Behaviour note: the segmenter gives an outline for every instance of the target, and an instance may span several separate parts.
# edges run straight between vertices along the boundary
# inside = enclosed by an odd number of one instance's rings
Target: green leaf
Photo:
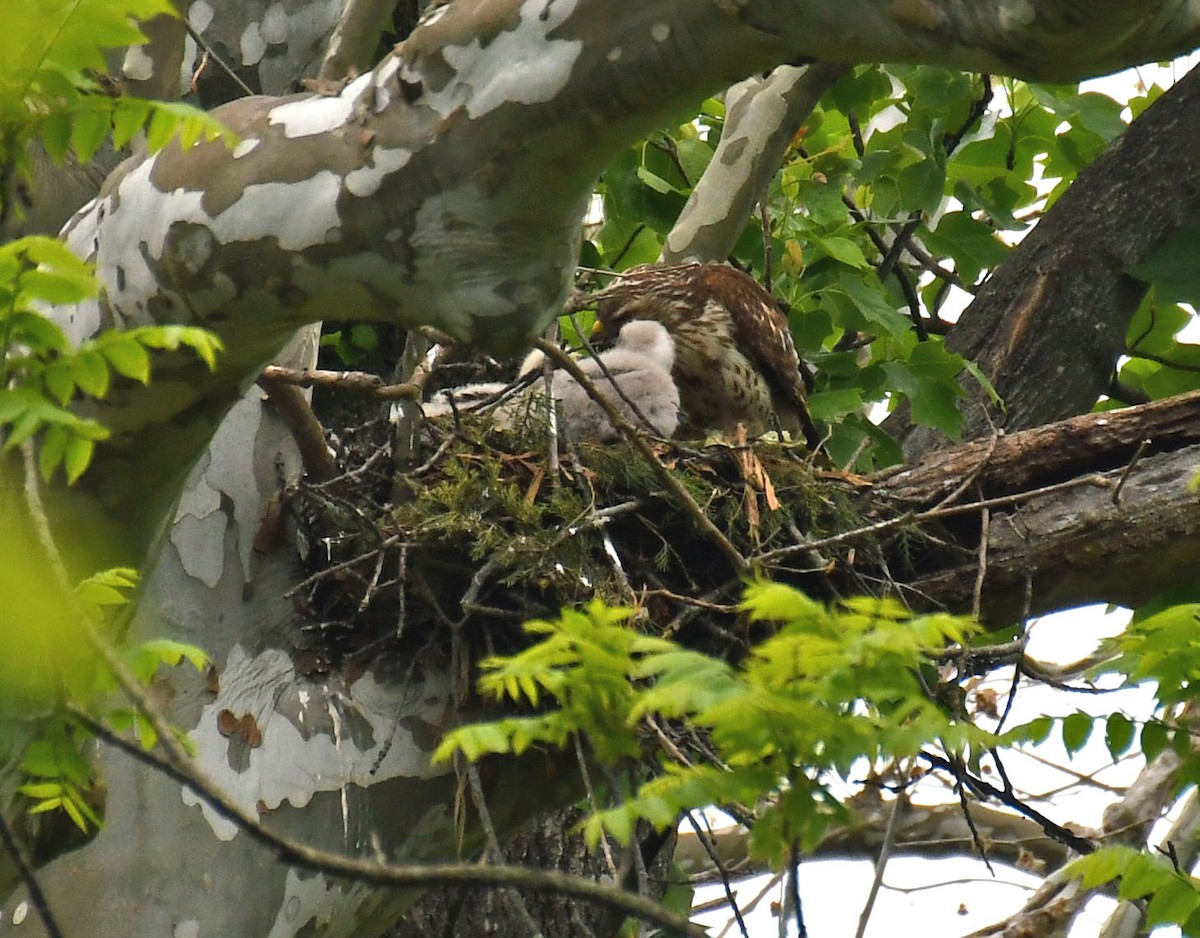
[[[665,180],[653,173],[644,166],[637,167],[637,178],[647,186],[657,192],[665,194],[680,191]]]
[[[876,327],[898,338],[907,335],[911,327],[911,323],[906,316],[897,311],[875,287],[866,285],[861,278],[847,272],[838,279],[838,285],[851,300],[855,308],[869,328]]]
[[[955,441],[961,431],[962,419],[955,402],[964,395],[957,378],[964,365],[964,359],[947,351],[940,340],[932,337],[917,344],[908,360],[885,363],[883,367],[893,389],[905,395],[911,402],[913,420],[919,424],[934,427]]]
[[[65,427],[59,425],[50,427],[45,434],[38,452],[39,470],[42,480],[49,481],[58,465],[62,462],[71,436]]]
[[[169,112],[162,109],[152,109],[146,133],[146,143],[148,151],[153,153],[165,146],[176,134],[179,129],[179,121],[172,116]]]
[[[366,324],[354,324],[350,330],[350,340],[355,347],[366,352],[374,351],[378,347],[379,341],[378,333],[374,327]]]
[[[975,283],[981,271],[995,267],[1006,257],[1010,249],[998,239],[992,229],[975,219],[968,212],[949,212],[941,217],[935,229],[928,232],[923,238],[928,248],[934,252],[952,258],[962,280],[967,283]]]
[[[111,107],[88,106],[97,101],[109,101],[113,99],[92,97],[81,98],[80,107],[74,112],[74,121],[71,131],[71,146],[79,163],[84,164],[93,156],[103,143],[111,130]]]
[[[41,783],[31,783],[22,785],[17,788],[19,792],[31,798],[44,799],[58,797],[62,794],[63,788],[62,784],[58,782],[45,782]]]
[[[937,209],[942,200],[946,179],[945,168],[934,159],[926,158],[906,166],[899,174],[897,178],[901,209],[906,212],[918,211],[930,213]]]
[[[1125,715],[1115,711],[1107,719],[1105,729],[1105,743],[1114,762],[1129,749],[1133,742],[1134,730],[1133,724]]]
[[[50,363],[42,373],[42,379],[46,389],[59,404],[66,405],[73,396],[75,388],[74,376],[69,361],[59,360]]]
[[[22,344],[29,347],[32,353],[40,357],[50,352],[65,352],[69,346],[64,333],[56,323],[39,313],[30,311],[17,311],[7,317],[8,339],[14,344]]]
[[[156,639],[139,644],[138,650],[151,655],[164,664],[170,667],[176,667],[184,661],[188,662],[198,671],[202,672],[208,667],[210,660],[205,652],[197,647],[189,644],[166,639]]]
[[[512,745],[504,722],[492,724],[476,724],[451,731],[443,739],[432,756],[434,762],[448,762],[456,751],[461,751],[469,761],[476,761],[485,754],[503,753],[511,751]]]
[[[1053,728],[1054,722],[1051,717],[1043,715],[1032,720],[1028,723],[1014,728],[1006,733],[1004,737],[1005,742],[1019,742],[1024,741],[1036,745],[1045,741]]]
[[[1154,285],[1159,299],[1165,302],[1184,302],[1194,304],[1200,303],[1200,275],[1195,260],[1200,253],[1200,227],[1175,231],[1143,261],[1129,268],[1129,272],[1132,276]]]
[[[124,148],[143,127],[150,113],[150,102],[136,98],[122,97],[113,111],[112,117],[114,146],[118,148]]]
[[[1082,749],[1092,732],[1095,718],[1088,714],[1078,711],[1064,718],[1062,722],[1062,738],[1064,746],[1069,754],[1073,755]]]
[[[1194,883],[1179,876],[1173,876],[1152,895],[1146,911],[1146,929],[1152,929],[1159,925],[1183,923],[1200,907],[1200,896]]]
[[[47,267],[27,270],[21,276],[19,281],[21,290],[36,300],[52,305],[77,303],[96,294],[98,286],[90,271],[65,268],[53,269]]]
[[[144,384],[148,383],[150,376],[150,358],[144,347],[135,339],[124,333],[110,333],[104,343],[99,346],[99,350],[117,372],[124,376],[138,381]]]
[[[1137,854],[1132,848],[1121,846],[1114,846],[1100,849],[1089,855],[1071,863],[1070,874],[1080,877],[1082,887],[1086,890],[1090,890],[1109,882],[1121,876]]]
[[[68,484],[74,484],[86,470],[90,464],[94,451],[95,445],[92,440],[82,436],[72,436],[67,443],[64,453],[63,464]]]
[[[807,402],[811,416],[819,420],[831,420],[861,410],[865,404],[860,388],[847,388],[839,390],[816,391],[808,397]]]
[[[1148,721],[1143,725],[1140,737],[1140,746],[1147,762],[1151,761],[1166,748],[1168,737],[1168,730],[1163,724],[1157,721]]]
[[[42,122],[39,129],[39,137],[46,149],[47,153],[56,165],[61,165],[66,158],[70,145],[73,123],[70,112],[61,110],[49,114]]]
[[[1118,893],[1119,898],[1126,901],[1138,899],[1159,889],[1170,875],[1169,871],[1150,857],[1137,851],[1132,857],[1127,853],[1133,848],[1124,848],[1127,863],[1121,877]],[[1115,848],[1105,848],[1101,853],[1109,852]]]
[[[91,347],[81,347],[77,353],[69,359],[72,376],[81,391],[94,397],[101,398],[108,392],[110,377],[109,368],[101,354]]]
[[[23,413],[14,420],[4,444],[4,449],[10,449],[19,445],[32,437],[43,426],[43,417],[32,409]]]
[[[822,256],[828,256],[848,266],[858,269],[869,269],[870,265],[859,246],[848,238],[837,236],[815,237],[810,241],[809,249],[812,256],[810,262]]]

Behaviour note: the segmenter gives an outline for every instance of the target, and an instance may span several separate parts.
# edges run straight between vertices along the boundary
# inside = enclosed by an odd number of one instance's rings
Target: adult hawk
[[[675,436],[694,439],[715,432],[733,434],[741,423],[753,437],[776,428],[803,434],[810,447],[817,448],[821,439],[805,404],[806,389],[787,319],[772,295],[748,275],[723,264],[690,264],[673,266],[635,268],[623,274],[597,296],[597,330],[605,337],[615,336],[628,321],[651,320],[663,324],[675,342],[675,362],[671,371],[680,392],[681,420]]]

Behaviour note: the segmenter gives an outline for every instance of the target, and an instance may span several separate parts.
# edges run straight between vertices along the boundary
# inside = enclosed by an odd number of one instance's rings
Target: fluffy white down
[[[590,357],[579,360],[579,367],[601,394],[613,404],[624,417],[636,426],[645,426],[625,398],[646,418],[657,435],[670,438],[679,424],[679,392],[670,374],[674,359],[674,341],[661,323],[634,319],[623,326],[613,347],[599,355],[599,360]],[[566,371],[556,371],[552,377],[552,390],[561,415],[560,430],[573,440],[611,443],[620,436],[602,409]],[[464,412],[493,399],[504,390],[504,385],[490,383],[468,385],[440,392],[423,406],[427,417],[443,416],[456,409]],[[509,427],[529,411],[540,391],[538,385],[534,385],[494,409],[496,426]],[[524,375],[541,365],[540,353],[535,352],[524,362],[521,370]]]

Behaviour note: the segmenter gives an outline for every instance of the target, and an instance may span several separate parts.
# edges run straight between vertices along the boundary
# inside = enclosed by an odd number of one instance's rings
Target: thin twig
[[[264,371],[258,381],[274,411],[288,429],[299,451],[306,476],[315,482],[329,482],[339,474],[336,462],[329,449],[324,429],[307,398],[298,387],[289,382],[270,376]]]
[[[397,623],[395,637],[398,641],[403,635],[407,621],[406,607],[407,585],[407,543],[402,543],[399,548],[398,557],[397,600]]]
[[[995,877],[995,871],[991,864],[987,849],[978,830],[971,812],[963,777],[966,773],[961,761],[956,759],[953,763],[957,790],[959,797],[962,814],[971,836],[973,843],[989,874]]]
[[[553,371],[549,357],[543,357],[542,368],[542,379],[546,398],[549,404],[546,410],[548,439],[547,444],[547,463],[552,485],[559,485],[560,466],[558,429],[558,409],[555,402],[553,390]],[[558,337],[558,321],[556,317],[547,327],[543,338],[547,343],[556,344]]]
[[[863,938],[880,888],[882,884],[884,874],[894,844],[899,821],[908,804],[907,795],[901,791],[894,800],[876,862],[872,883],[858,922],[855,938]]]
[[[467,588],[460,600],[460,607],[464,609],[464,614],[457,624],[460,626],[465,624],[467,617],[466,608],[475,604],[488,579],[500,564],[500,554],[493,554],[474,574]]]
[[[977,572],[973,591],[972,608],[971,614],[973,619],[979,621],[982,603],[982,594],[987,571],[987,552],[990,534],[990,510],[987,506],[980,510],[980,534],[978,552]]]
[[[1083,476],[1018,493],[979,500],[974,502],[935,508],[918,512],[910,511],[897,516],[824,538],[779,548],[752,556],[750,562],[756,564],[766,564],[800,552],[817,549],[876,534],[900,526],[962,515],[976,512],[985,507],[993,509],[1018,505],[1039,496],[1077,488],[1086,485],[1101,485],[1106,487],[1111,484],[1104,473],[1091,473]]]
[[[788,883],[790,899],[794,909],[798,932],[798,938],[807,938],[808,933],[803,913],[802,901],[799,888],[799,869],[801,857],[799,848],[794,843],[790,851]]]
[[[222,59],[193,27],[184,16],[185,27],[189,35],[203,51],[204,56],[214,61],[246,96],[252,96],[256,93],[249,87],[233,68]],[[195,77],[199,78],[199,69]]]
[[[768,192],[764,192],[758,203],[760,216],[763,251],[763,274],[762,279],[764,287],[769,293],[772,289],[773,277],[773,246],[771,230],[771,221],[768,202]]]
[[[998,734],[1002,731],[1011,713],[1015,703],[1015,698],[1019,688],[1022,671],[1020,665],[1021,661],[1025,660],[1025,651],[1028,641],[1028,624],[1032,607],[1033,595],[1032,576],[1027,568],[1024,580],[1024,590],[1022,614],[1019,620],[1018,633],[1015,640],[1021,646],[1021,653],[1014,668],[1004,709],[1001,714],[994,732]]]
[[[573,733],[574,748],[577,762],[583,782],[587,799],[593,814],[597,814],[601,811],[591,780],[586,757],[583,750],[581,737],[579,733]],[[610,875],[614,882],[619,882],[620,878],[612,852],[610,843],[606,832],[601,828],[599,841],[604,859]]]
[[[1089,854],[1096,849],[1095,843],[1078,835],[1053,821],[1021,800],[1010,795],[993,785],[968,773],[963,766],[955,764],[946,758],[923,750],[919,755],[933,766],[949,771],[957,781],[966,783],[979,795],[996,799],[1039,825],[1048,836],[1081,854]]]
[[[63,934],[54,916],[51,908],[37,878],[32,864],[17,840],[2,811],[0,811],[0,842],[13,861],[21,880],[25,884],[30,900],[42,921],[47,935],[51,938],[63,938]],[[17,924],[14,917],[13,925]]]
[[[29,509],[28,516],[33,526],[35,535],[43,552],[48,568],[47,572],[51,578],[51,583],[47,585],[50,595],[59,594],[69,602],[74,596],[73,584],[55,542],[41,496],[36,450],[32,440],[25,440],[20,446],[24,467],[24,490]]]
[[[938,502],[935,508],[942,508],[952,504],[968,490],[976,481],[987,466],[995,452],[1000,439],[1000,434],[994,431],[989,439],[987,448],[982,454],[978,461],[958,485],[947,495]]]
[[[749,938],[749,932],[731,885],[731,876],[724,866],[716,849],[712,842],[711,833],[702,828],[695,818],[694,812],[688,811],[684,815],[718,874],[722,885],[726,900],[735,917],[738,928],[743,938]]]
[[[339,572],[353,567],[373,555],[399,543],[403,540],[402,535],[394,534],[380,542],[377,547],[329,567],[316,572],[285,592],[283,597],[288,598],[298,595],[311,585]]]
[[[1127,464],[1121,472],[1112,495],[1112,501],[1114,505],[1118,505],[1123,487],[1131,473],[1147,449],[1153,442],[1149,439],[1143,439],[1138,445],[1134,453]]]
[[[350,394],[380,401],[415,400],[420,396],[420,387],[415,383],[408,382],[388,384],[379,376],[368,372],[356,371],[338,371],[319,369],[298,369],[269,364],[263,369],[262,376],[275,381],[305,388],[318,387],[332,391]]]

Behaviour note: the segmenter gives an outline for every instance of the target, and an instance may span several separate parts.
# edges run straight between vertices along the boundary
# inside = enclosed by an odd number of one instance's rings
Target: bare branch
[[[387,384],[378,375],[357,371],[334,371],[318,369],[300,369],[271,365],[263,369],[262,377],[271,381],[289,384],[304,388],[322,388],[333,391],[361,396],[384,402],[400,400],[416,400],[420,394],[420,387],[414,383]]]

